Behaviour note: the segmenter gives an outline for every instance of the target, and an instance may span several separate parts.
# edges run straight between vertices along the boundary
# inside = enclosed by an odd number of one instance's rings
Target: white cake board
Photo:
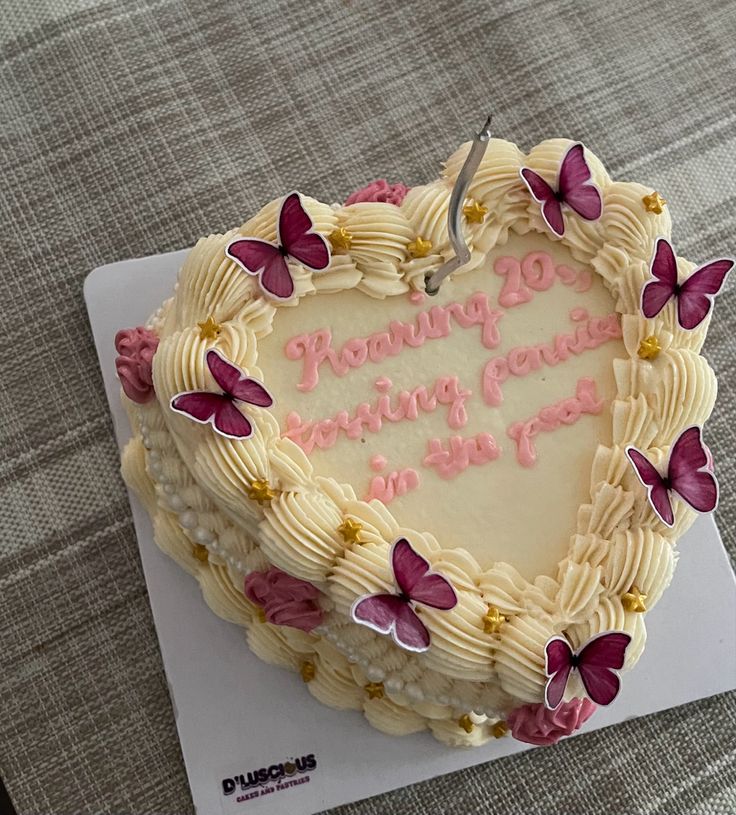
[[[359,712],[330,710],[312,697],[298,675],[264,663],[249,651],[241,629],[214,616],[203,600],[197,582],[155,547],[149,516],[133,494],[130,498],[147,585],[194,803],[200,815],[239,813],[306,815],[530,748],[508,737],[471,750],[448,749],[427,733],[393,739],[373,729]],[[731,690],[736,684],[736,582],[712,517],[701,517],[679,543],[680,560],[672,585],[646,621],[650,639],[638,666],[626,676],[620,696],[610,708],[599,709],[582,732]],[[121,449],[131,434],[115,374],[113,337],[119,328],[142,324],[162,301],[170,296],[186,251],[106,265],[94,270],[85,281],[85,295],[116,434]],[[225,797],[221,780],[312,753],[317,767],[307,774],[292,777],[307,781],[238,803],[239,791]],[[272,782],[255,791],[276,787]]]

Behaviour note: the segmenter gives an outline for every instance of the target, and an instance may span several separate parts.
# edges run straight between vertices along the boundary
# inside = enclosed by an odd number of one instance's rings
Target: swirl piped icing
[[[644,614],[625,611],[621,597],[635,585],[654,605],[669,581],[676,561],[671,542],[692,521],[693,513],[678,501],[674,531],[659,523],[627,466],[622,447],[636,442],[660,467],[674,438],[686,423],[705,421],[715,398],[715,378],[699,354],[708,320],[691,333],[679,328],[671,306],[651,321],[639,315],[641,288],[648,279],[653,239],[670,232],[669,214],[654,216],[643,211],[640,186],[611,181],[596,158],[585,153],[604,200],[603,215],[596,223],[569,218],[563,242],[576,260],[589,265],[603,278],[622,315],[623,342],[630,359],[616,362],[611,439],[594,454],[589,501],[581,506],[568,551],[555,574],[529,581],[512,566],[499,561],[484,569],[466,552],[444,548],[427,532],[402,528],[386,506],[359,500],[352,487],[317,476],[307,455],[292,441],[280,438],[280,426],[266,410],[253,412],[254,435],[247,443],[221,438],[165,410],[173,394],[210,386],[198,323],[212,317],[221,327],[215,346],[251,375],[258,376],[258,344],[270,331],[279,308],[259,294],[252,279],[224,256],[224,247],[236,234],[274,240],[277,198],[237,230],[200,240],[184,262],[175,298],[159,310],[147,328],[160,338],[152,376],[155,398],[145,405],[127,405],[138,433],[124,459],[125,479],[140,492],[154,515],[157,543],[199,580],[208,603],[218,614],[246,626],[251,647],[262,658],[297,671],[308,658],[316,671],[309,690],[327,705],[362,708],[369,721],[386,732],[405,733],[429,728],[447,744],[476,744],[490,738],[490,722],[523,703],[540,705],[546,680],[543,654],[546,640],[564,630],[575,648],[596,633],[617,628],[632,634],[626,669],[637,661],[646,639]],[[330,267],[321,276],[295,265],[295,303],[302,297],[354,289],[378,299],[423,289],[424,274],[451,254],[445,223],[447,198],[469,148],[462,146],[448,161],[441,180],[411,191],[399,205],[372,201],[341,208],[302,198],[315,229],[326,237],[342,227],[350,234],[351,248],[334,251]],[[390,541],[403,534],[451,580],[459,595],[457,608],[445,613],[421,612],[432,636],[432,648],[420,658],[399,651],[389,639],[347,621],[350,605],[362,594],[394,589],[387,561]],[[537,205],[531,201],[518,174],[522,164],[552,180],[570,141],[544,141],[526,157],[511,143],[493,140],[469,188],[468,197],[489,209],[483,221],[463,225],[473,254],[462,276],[479,267],[488,251],[512,235],[545,230]],[[323,591],[323,618],[314,636],[262,622],[241,590],[245,573],[277,567]],[[245,498],[253,481],[265,481],[276,495],[262,506]],[[347,517],[360,524],[360,544],[349,546],[337,531]],[[637,353],[643,339],[656,334],[662,350],[655,360],[642,360]],[[427,257],[412,257],[408,245],[419,236],[433,244]],[[484,619],[490,606],[505,618],[497,632],[485,631]],[[363,684],[383,682],[387,691],[382,699],[365,699]],[[458,727],[459,717],[478,708],[469,733]],[[206,562],[192,555],[194,544],[207,548]],[[678,259],[681,278],[693,269],[692,263]]]

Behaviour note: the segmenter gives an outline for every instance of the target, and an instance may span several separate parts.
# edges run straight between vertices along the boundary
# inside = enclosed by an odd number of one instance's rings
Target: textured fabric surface
[[[527,149],[546,136],[579,137],[606,161],[613,177],[653,184],[670,200],[677,248],[694,261],[736,249],[735,6],[733,1],[534,2],[530,0],[406,2],[220,2],[209,0],[103,3],[92,0],[35,4],[12,0],[4,8],[0,42],[5,43],[0,71],[0,204],[2,208],[0,298],[0,768],[19,813],[192,813],[192,809],[102,386],[82,298],[82,279],[99,263],[189,246],[201,235],[239,223],[269,199],[293,187],[329,202],[380,174],[412,185],[434,178],[441,161],[493,110],[496,132]],[[736,811],[736,697],[728,694],[339,809],[339,813],[670,813],[722,815]],[[732,558],[736,551],[736,433],[734,429],[736,292],[734,282],[719,300],[706,351],[720,378],[721,396],[705,435],[716,456],[723,489],[718,519]]]

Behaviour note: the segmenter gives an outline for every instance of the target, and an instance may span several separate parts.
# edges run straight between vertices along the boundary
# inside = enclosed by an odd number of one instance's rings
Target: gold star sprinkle
[[[352,234],[344,227],[339,227],[332,231],[329,236],[329,241],[333,250],[348,250],[352,247],[353,238]]]
[[[637,586],[633,586],[631,590],[623,595],[621,599],[625,611],[630,612],[636,612],[641,613],[647,611],[646,606],[644,601],[647,599],[647,595],[640,592]]]
[[[416,239],[408,244],[407,249],[412,258],[422,258],[428,256],[432,248],[432,242],[429,240],[424,240],[420,235]]]
[[[248,497],[262,504],[275,498],[277,493],[271,488],[267,481],[263,480],[254,480],[247,491]]]
[[[361,524],[353,519],[347,517],[344,522],[339,526],[337,530],[342,536],[345,543],[350,544],[360,543],[360,534],[363,528]]]
[[[502,625],[506,622],[507,618],[503,615],[497,607],[493,606],[489,606],[486,614],[483,618],[484,632],[488,634],[494,634],[498,633]]]
[[[470,734],[473,730],[475,726],[470,717],[469,714],[463,714],[458,721],[458,726],[463,729],[466,733]]]
[[[306,661],[302,663],[300,668],[300,672],[302,680],[306,683],[310,682],[315,678],[316,674],[316,667],[312,661]]]
[[[478,224],[483,223],[488,212],[488,208],[476,201],[471,201],[473,202],[463,207],[463,214],[468,222]]]
[[[200,340],[212,340],[217,338],[221,331],[221,325],[217,323],[211,315],[203,322],[198,322]]]
[[[661,345],[657,337],[653,335],[651,335],[642,340],[638,349],[638,356],[643,359],[650,360],[656,359],[656,358],[662,350]]]
[[[365,685],[364,688],[367,694],[369,699],[382,699],[384,696],[384,688],[383,683],[379,682],[372,682]]]
[[[498,739],[504,737],[509,732],[509,728],[507,722],[500,720],[495,722],[491,728],[491,732],[494,738]]]
[[[651,212],[655,214],[661,214],[667,202],[657,191],[653,191],[650,195],[643,196],[642,201],[647,212]]]
[[[208,551],[205,545],[195,543],[193,546],[193,556],[199,561],[204,563],[208,561]]]

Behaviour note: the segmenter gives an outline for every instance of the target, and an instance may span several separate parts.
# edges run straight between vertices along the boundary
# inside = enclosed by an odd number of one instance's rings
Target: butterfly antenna
[[[436,295],[443,280],[454,271],[469,262],[471,255],[463,236],[461,219],[463,206],[469,186],[485,154],[491,135],[491,117],[490,113],[481,129],[474,137],[467,157],[458,175],[451,194],[448,210],[448,231],[450,243],[455,251],[455,256],[447,261],[439,268],[425,277],[425,290],[428,295]]]

